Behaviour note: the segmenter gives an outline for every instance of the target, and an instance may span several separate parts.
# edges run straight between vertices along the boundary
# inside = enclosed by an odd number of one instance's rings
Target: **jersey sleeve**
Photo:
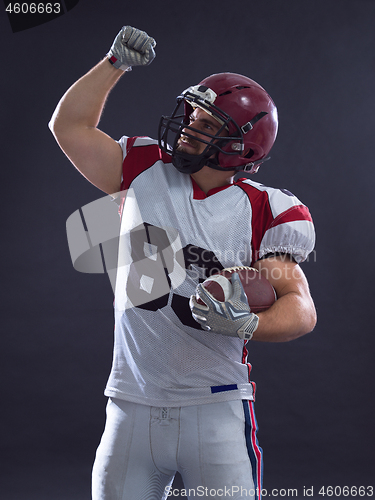
[[[260,242],[258,253],[259,259],[270,253],[283,253],[291,255],[297,263],[305,261],[314,248],[315,244],[315,230],[311,215],[308,208],[296,197],[291,193],[285,190],[272,189],[268,193],[270,209],[272,214],[272,218]]]
[[[252,244],[253,262],[262,258],[268,254],[282,253],[291,255],[297,263],[303,262],[313,250],[315,245],[315,231],[313,221],[308,208],[295,196],[287,190],[271,188],[248,180],[240,183],[240,187],[245,191],[249,198],[252,210]]]

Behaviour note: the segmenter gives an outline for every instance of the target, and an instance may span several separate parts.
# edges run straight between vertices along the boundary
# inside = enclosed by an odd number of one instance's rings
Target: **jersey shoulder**
[[[250,202],[255,207],[260,206],[263,210],[267,205],[273,217],[274,218],[288,210],[296,208],[296,212],[301,210],[304,207],[303,211],[308,219],[311,220],[311,216],[306,206],[292,193],[286,189],[283,189],[267,186],[249,179],[239,179],[236,184],[244,190],[249,198]]]
[[[270,187],[248,179],[239,179],[236,184],[247,194],[252,210],[252,237],[254,256],[255,260],[263,257],[268,254],[277,253],[288,253],[298,262],[304,261],[315,246],[315,231],[310,211],[294,194],[287,190]]]
[[[117,142],[120,146],[123,152],[123,160],[126,156],[133,147],[137,147],[158,146],[158,141],[151,138],[147,136],[137,136],[131,137],[124,135]]]
[[[137,136],[133,137],[123,136],[117,141],[122,149],[123,153],[122,184],[121,188],[124,190],[128,189],[135,178],[143,172],[150,168],[158,162],[169,163],[171,162],[171,157],[161,151],[158,145],[158,141],[146,136]]]

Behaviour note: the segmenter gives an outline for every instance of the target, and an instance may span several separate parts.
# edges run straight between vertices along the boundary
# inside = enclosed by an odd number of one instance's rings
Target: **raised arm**
[[[131,70],[132,66],[149,64],[155,57],[154,48],[156,44],[154,39],[150,37],[144,32],[126,25],[117,35],[107,57],[69,88],[58,104],[49,124],[51,130],[61,148],[78,170],[93,184],[106,193],[111,194],[120,191],[122,164],[122,150],[116,141],[97,128],[102,114],[105,103],[111,90],[125,72]]]

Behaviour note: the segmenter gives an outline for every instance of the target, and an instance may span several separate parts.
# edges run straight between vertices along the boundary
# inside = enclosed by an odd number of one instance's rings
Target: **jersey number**
[[[223,267],[213,252],[193,245],[188,245],[181,250],[178,256],[173,249],[168,234],[164,229],[145,223],[133,229],[130,233],[131,254],[132,262],[130,266],[126,292],[129,299],[134,306],[146,310],[155,311],[164,307],[168,304],[170,293],[172,286],[176,287],[171,278],[176,262],[183,266],[185,270],[197,283],[203,281],[209,276],[220,271]],[[183,324],[200,330],[200,326],[191,316],[188,298],[174,293],[171,299],[171,306],[175,313]]]

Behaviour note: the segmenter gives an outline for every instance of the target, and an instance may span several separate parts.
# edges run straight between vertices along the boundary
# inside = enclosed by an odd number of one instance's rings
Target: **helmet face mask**
[[[159,126],[159,147],[165,152],[172,156],[172,163],[179,171],[190,174],[200,170],[205,165],[218,170],[227,170],[256,172],[271,148],[276,137],[277,129],[277,113],[275,105],[266,91],[255,82],[244,76],[230,73],[223,73],[208,77],[198,85],[188,88],[177,99],[177,104],[171,116],[161,118]],[[190,125],[190,116],[196,108],[200,108],[214,118],[219,123],[220,127],[214,135],[195,129],[194,124]],[[202,153],[197,155],[184,152],[179,150],[179,140],[181,136],[189,137],[206,145]]]
[[[220,167],[218,160],[219,153],[237,156],[239,150],[227,152],[228,144],[235,140],[238,145],[237,147],[241,149],[241,132],[235,123],[231,124],[231,128],[235,128],[238,134],[235,138],[227,135],[229,129],[229,125],[232,121],[231,117],[224,116],[222,112],[216,112],[214,105],[209,107],[203,102],[197,103],[196,96],[192,95],[193,99],[189,96],[189,89],[177,98],[177,106],[170,117],[162,117],[159,126],[159,144],[162,150],[172,155],[172,160],[175,167],[179,170],[185,173],[193,173],[199,170],[205,165],[220,170],[227,170],[229,169]],[[221,126],[218,131],[214,135],[197,129],[190,125],[190,116],[193,112],[195,107],[199,107],[212,116],[218,121]],[[206,146],[200,154],[189,154],[178,149],[181,136],[203,143]],[[226,131],[226,135],[220,135]],[[183,108],[184,112],[180,113]],[[200,134],[198,138],[196,134]]]

